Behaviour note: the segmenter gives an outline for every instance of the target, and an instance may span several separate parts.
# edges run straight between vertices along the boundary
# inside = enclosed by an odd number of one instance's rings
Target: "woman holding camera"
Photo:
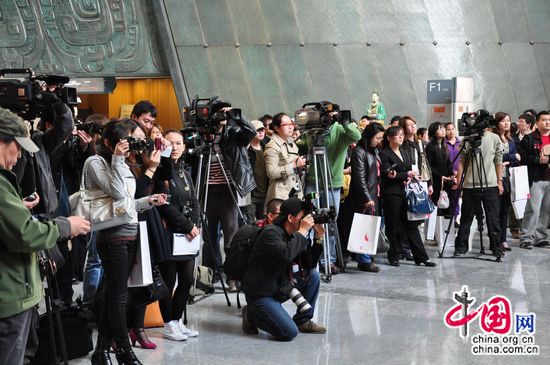
[[[380,123],[370,123],[364,130],[361,138],[353,152],[351,159],[351,180],[349,196],[354,212],[379,216],[381,214],[380,199],[380,161],[378,148],[383,140],[384,128]],[[373,272],[379,272],[381,269],[372,262],[372,258],[368,255],[357,254],[358,269],[362,271]]]
[[[419,173],[412,168],[412,161],[408,154],[404,153],[402,146],[404,138],[404,133],[401,127],[392,126],[386,130],[384,135],[383,148],[380,152],[381,168],[381,191],[385,223],[385,230],[390,246],[387,254],[390,265],[399,266],[399,261],[402,251],[401,243],[403,239],[409,243],[414,261],[418,265],[422,264],[429,267],[437,266],[430,261],[423,244],[418,228],[418,221],[408,221],[407,214],[406,184],[412,179],[419,177]]]
[[[269,180],[269,184],[265,200],[266,204],[270,201],[275,198],[286,200],[290,194],[294,194],[301,198],[303,194],[299,174],[299,170],[306,166],[306,158],[299,155],[298,147],[292,138],[295,128],[294,124],[288,115],[284,113],[274,115],[271,127],[274,131],[270,141],[266,146],[264,154],[265,158],[267,176]]]
[[[126,310],[128,294],[127,281],[136,256],[138,231],[137,212],[165,204],[165,195],[159,194],[148,196],[134,200],[136,181],[126,161],[130,151],[130,146],[127,139],[130,135],[130,128],[120,121],[114,120],[105,125],[100,143],[97,147],[97,154],[89,158],[84,174],[84,183],[87,190],[99,190],[116,200],[128,199],[131,211],[127,213],[133,218],[127,223],[103,230],[97,231],[97,249],[103,265],[104,275],[101,290],[103,294],[98,319],[98,328],[99,332],[96,348],[92,356],[92,364],[111,364],[109,350],[112,339],[116,345],[116,357],[119,364],[142,364],[135,355],[130,345],[127,330]]]
[[[190,337],[196,337],[199,333],[186,327],[181,318],[186,305],[193,280],[196,254],[186,255],[173,255],[174,243],[174,233],[184,233],[190,241],[200,233],[196,225],[200,218],[200,208],[190,174],[185,170],[183,155],[185,148],[182,135],[178,130],[170,129],[165,131],[164,138],[172,144],[171,161],[168,177],[155,179],[155,191],[170,194],[171,198],[170,203],[157,208],[165,224],[168,244],[163,251],[160,264],[160,268],[162,276],[172,294],[177,278],[178,285],[173,295],[168,296],[160,300],[160,308],[164,323],[163,337],[175,341],[182,341]]]

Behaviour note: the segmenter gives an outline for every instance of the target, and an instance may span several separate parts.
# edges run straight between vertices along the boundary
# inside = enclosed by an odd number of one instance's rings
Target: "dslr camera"
[[[306,130],[315,129],[320,129],[325,130],[334,123],[337,122],[344,124],[351,122],[351,112],[348,110],[340,110],[339,105],[328,101],[323,101],[319,102],[314,102],[303,104],[302,108],[297,110],[295,113],[295,122],[298,127],[306,128]],[[338,114],[331,115],[334,111]]]
[[[303,313],[311,309],[311,306],[303,296],[299,290],[295,288],[291,282],[286,282],[286,284],[279,289],[279,293],[282,295],[282,299],[290,298],[300,312]]]
[[[70,81],[70,77],[55,75],[41,75],[35,76],[31,68],[24,69],[4,69],[0,70],[0,102],[0,106],[9,110],[15,113],[25,120],[31,120],[37,118],[41,113],[45,105],[61,102],[71,107],[78,104],[76,88],[63,86]],[[7,75],[14,75],[8,78]]]
[[[313,201],[317,199],[317,192],[311,192],[313,193],[306,194],[302,202],[304,211],[305,211],[304,216],[310,214],[312,215],[315,224],[324,224],[335,223],[336,219],[336,213],[334,208],[317,208]]]
[[[462,135],[465,140],[480,140],[483,135],[486,128],[494,128],[496,125],[496,121],[493,115],[486,110],[482,109],[476,112],[467,112],[463,113],[461,118],[459,121],[459,134]]]
[[[144,151],[147,147],[147,143],[146,140],[134,138],[130,136],[125,138],[128,141],[129,145],[129,149],[130,151],[134,151],[140,153]]]

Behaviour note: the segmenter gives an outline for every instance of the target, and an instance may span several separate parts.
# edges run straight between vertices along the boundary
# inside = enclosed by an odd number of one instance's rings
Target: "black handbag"
[[[154,265],[152,270],[153,278],[153,283],[147,286],[147,288],[149,291],[149,295],[152,303],[153,302],[157,301],[165,297],[170,294],[169,289],[163,279],[159,269],[158,265]]]

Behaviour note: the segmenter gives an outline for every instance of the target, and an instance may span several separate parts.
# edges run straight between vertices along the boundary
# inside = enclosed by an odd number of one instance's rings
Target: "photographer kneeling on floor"
[[[246,272],[243,279],[243,290],[246,294],[247,305],[243,309],[243,331],[248,334],[258,334],[258,328],[269,333],[278,340],[289,341],[296,337],[299,331],[306,333],[326,333],[326,328],[315,324],[312,320],[320,285],[319,273],[315,268],[322,250],[323,227],[314,223],[312,215],[304,216],[305,210],[303,202],[297,198],[290,198],[281,205],[279,216],[269,225],[264,228],[258,236],[251,252]],[[293,318],[284,310],[281,303],[291,298],[298,308]],[[315,236],[313,245],[307,238],[310,228],[314,228]]]

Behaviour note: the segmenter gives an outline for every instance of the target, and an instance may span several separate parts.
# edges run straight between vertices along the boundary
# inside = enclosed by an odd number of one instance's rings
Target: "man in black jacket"
[[[222,121],[219,125],[212,144],[210,166],[205,170],[209,172],[208,181],[208,193],[206,211],[208,226],[208,234],[203,251],[203,264],[215,270],[221,266],[221,253],[218,243],[218,224],[220,224],[224,237],[224,251],[228,252],[230,243],[238,228],[238,207],[236,203],[236,193],[243,197],[252,191],[256,186],[253,173],[248,156],[247,147],[256,134],[256,129],[243,117]],[[227,113],[231,109],[229,103],[217,101],[212,104],[211,109],[212,115],[221,110]],[[235,282],[229,278],[228,283],[231,291],[236,291]]]
[[[518,150],[521,156],[521,162],[527,166],[530,186],[530,198],[527,203],[522,223],[522,229],[520,239],[520,248],[531,249],[533,245],[539,247],[544,247],[549,245],[549,238],[547,230],[549,220],[550,204],[550,111],[542,111],[537,114],[537,130],[534,132],[525,136],[519,145]]]
[[[322,248],[321,240],[324,233],[322,226],[314,225],[314,221],[311,215],[305,215],[304,207],[301,200],[297,198],[290,198],[281,205],[279,216],[260,233],[253,247],[250,255],[248,267],[243,279],[243,288],[246,294],[247,305],[243,309],[243,331],[248,334],[258,334],[258,328],[269,333],[278,340],[289,341],[296,337],[299,331],[306,333],[325,333],[327,329],[312,322],[316,299],[317,300],[320,284],[319,274],[315,267],[318,261]],[[280,304],[289,299],[288,291],[289,285],[297,289],[312,307],[302,313],[298,309],[292,319]],[[315,230],[315,240],[313,244],[306,238],[311,228]]]

